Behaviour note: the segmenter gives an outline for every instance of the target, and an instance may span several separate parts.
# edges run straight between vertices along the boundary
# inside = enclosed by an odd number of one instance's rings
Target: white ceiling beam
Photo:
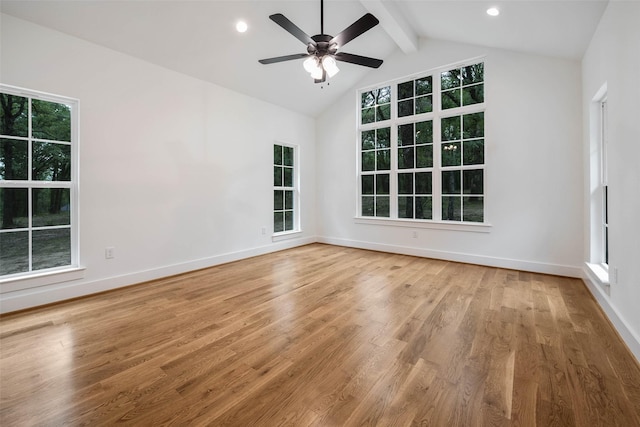
[[[377,0],[360,0],[363,6],[379,20],[382,27],[385,31],[405,54],[418,51],[418,36],[411,26],[397,8],[391,1]]]

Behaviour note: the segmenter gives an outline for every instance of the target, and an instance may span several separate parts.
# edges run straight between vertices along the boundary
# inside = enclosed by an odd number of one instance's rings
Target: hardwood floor
[[[324,245],[314,244],[34,310],[2,316],[0,320],[0,422],[1,426],[113,425],[346,426],[640,426],[640,368],[580,280]]]

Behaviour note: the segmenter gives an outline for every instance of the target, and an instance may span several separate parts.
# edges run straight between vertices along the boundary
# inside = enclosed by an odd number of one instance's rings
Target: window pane
[[[457,170],[452,171],[442,171],[442,194],[461,194],[460,179],[461,171]]]
[[[371,107],[375,105],[375,98],[374,93],[373,91],[370,91],[362,93],[361,98],[361,106],[362,108]]]
[[[390,215],[390,211],[389,207],[390,203],[390,199],[389,196],[382,196],[380,197],[376,197],[376,216],[379,217],[389,217]]]
[[[71,173],[71,146],[53,143],[33,142],[33,167],[32,176],[33,180],[46,181],[70,181]]]
[[[34,188],[32,191],[32,212],[33,216],[32,223],[34,227],[61,225],[70,225],[70,189],[56,188]]]
[[[456,69],[448,71],[441,73],[441,89],[444,90],[453,88],[461,86],[460,73],[460,69]]]
[[[376,144],[377,148],[389,148],[390,146],[390,128],[386,127],[388,128],[382,128],[377,130],[376,137],[377,135]]]
[[[390,175],[388,174],[380,174],[376,175],[376,194],[378,195],[385,194],[383,195],[389,194],[390,188]]]
[[[377,166],[376,170],[390,170],[390,150],[378,150],[377,153],[377,162],[376,166]]]
[[[28,180],[28,145],[27,141],[6,139],[0,139],[0,180]]]
[[[414,93],[413,92],[414,86],[413,88],[414,82],[412,81],[402,83],[398,84],[398,99],[400,100],[408,98],[413,97]]]
[[[429,94],[432,93],[432,78],[433,77],[429,76],[427,77],[415,80],[415,86],[416,96]]]
[[[0,188],[0,229],[24,228],[28,227],[28,189],[18,188]]]
[[[376,103],[381,104],[390,103],[391,99],[391,90],[390,86],[386,86],[377,90],[377,99]]]
[[[362,171],[371,171],[375,170],[375,151],[369,151],[365,152],[362,152]]]
[[[432,219],[432,197],[416,197],[416,210],[415,219]]]
[[[478,169],[474,170],[463,170],[463,194],[483,194],[483,169]]]
[[[362,188],[361,190],[363,195],[373,195],[374,193],[374,175],[364,175],[361,177],[362,181]]]
[[[454,89],[448,91],[442,92],[442,109],[448,109],[457,107],[461,106],[461,89]]]
[[[463,138],[482,138],[484,135],[484,115],[483,111],[478,113],[463,115]]]
[[[376,107],[376,121],[381,121],[388,120],[390,117],[390,104],[387,104]]]
[[[374,209],[375,197],[371,196],[363,196],[362,199],[362,216],[374,216]]]
[[[483,222],[484,215],[483,214],[483,197],[463,197],[463,220],[473,222]]]
[[[470,105],[484,102],[484,87],[483,83],[478,85],[463,88],[462,98],[463,96],[463,105]]]
[[[461,202],[460,197],[454,197],[448,196],[446,197],[442,197],[442,219],[446,220],[461,221]]]
[[[468,66],[462,68],[462,83],[465,85],[482,82],[484,81],[484,63],[480,63]]]
[[[286,168],[283,168],[284,175],[283,186],[288,187],[293,187],[293,168],[288,167],[284,167]]]
[[[433,147],[432,143],[427,145],[421,146],[416,147],[416,168],[429,168],[433,166]]]
[[[479,139],[477,140],[464,141],[463,146],[463,162],[465,165],[478,164],[484,164],[484,139]]]
[[[413,197],[400,196],[398,199],[398,218],[413,218]]]
[[[432,172],[421,172],[415,174],[415,194],[432,194]]]
[[[282,146],[280,145],[274,145],[274,165],[281,165],[283,164],[282,159]]]
[[[284,213],[282,212],[275,212],[274,215],[274,232],[280,232],[284,231]]]
[[[442,130],[441,128],[441,137],[442,141],[446,141],[457,140],[461,139],[461,129],[460,116],[456,116],[452,117],[444,118],[441,121]]]
[[[399,173],[398,176],[398,194],[413,194],[413,173]]]
[[[407,148],[398,148],[398,169],[405,169],[414,168],[414,147],[409,147]]]
[[[283,148],[283,161],[284,165],[289,166],[293,166],[293,151],[294,151],[293,147],[289,147],[285,146]]]
[[[61,229],[56,229],[34,230],[32,240],[32,270],[38,270],[48,268],[71,265],[70,240],[70,228],[63,228]]]
[[[282,169],[284,168],[275,165],[274,170],[274,186],[282,186],[283,181],[282,178],[283,174]]]
[[[398,146],[414,145],[414,126],[411,122],[410,124],[400,125],[398,127]]]
[[[429,95],[428,96],[424,96],[422,97],[416,98],[415,105],[415,113],[417,114],[421,114],[431,112],[433,108],[432,107],[432,97],[433,96]]]
[[[29,268],[29,235],[28,231],[22,231],[18,232],[14,232],[0,233],[0,275],[12,274],[17,273],[27,272]]]
[[[32,136],[35,138],[57,141],[62,141],[71,142],[71,111],[69,106],[42,100],[32,99]]]
[[[361,118],[361,122],[362,124],[366,124],[371,123],[375,121],[375,108],[371,107],[372,108],[367,108],[362,110]]]
[[[293,222],[293,212],[291,211],[286,211],[285,214],[285,218],[284,229],[287,231],[293,230],[294,226]]]
[[[409,116],[413,114],[414,114],[414,100],[412,99],[408,99],[410,100],[406,100],[398,102],[398,117],[402,117]]]
[[[0,134],[10,136],[28,137],[28,99],[24,97],[6,94],[0,94]]]
[[[416,139],[416,143],[419,144],[429,143],[433,142],[433,124],[431,120],[427,121],[419,122],[415,124],[416,131],[415,135]]]
[[[290,210],[294,209],[294,202],[293,191],[285,191],[285,208],[286,210]]]
[[[285,193],[281,190],[274,190],[274,210],[279,211],[284,209],[284,198],[283,193]]]
[[[442,166],[459,166],[461,163],[461,156],[460,143],[448,143],[446,144],[442,144],[441,150],[442,158]]]
[[[363,131],[361,137],[362,146],[362,150],[367,150],[376,148],[375,147],[375,130],[370,130],[368,131]]]

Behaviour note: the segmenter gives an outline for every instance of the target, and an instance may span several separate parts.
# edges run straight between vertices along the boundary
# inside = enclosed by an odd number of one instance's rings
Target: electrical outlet
[[[610,283],[613,284],[617,284],[618,282],[618,268],[616,267],[612,267],[610,270]]]
[[[108,247],[106,248],[105,249],[105,259],[113,259],[115,256],[115,248],[113,247]]]
[[[262,227],[261,230],[262,235],[265,235],[266,233],[266,227]]]
[[[417,231],[413,231],[412,237],[414,238],[418,238],[418,233]]]

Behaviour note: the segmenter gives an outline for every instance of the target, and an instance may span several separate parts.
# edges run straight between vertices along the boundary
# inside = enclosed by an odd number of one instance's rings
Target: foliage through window
[[[76,258],[74,205],[75,201],[74,156],[75,134],[74,129],[76,104],[72,100],[13,90],[3,87],[0,96],[0,276],[29,273],[54,268],[72,266]]]
[[[278,144],[274,144],[274,233],[292,231],[296,229],[297,193],[296,182],[295,147]]]
[[[365,90],[360,93],[360,159],[359,175],[360,181],[359,216],[398,219],[453,221],[480,223],[485,221],[484,186],[485,138],[484,127],[484,63],[480,62],[428,73],[412,78],[387,83],[378,88]]]

